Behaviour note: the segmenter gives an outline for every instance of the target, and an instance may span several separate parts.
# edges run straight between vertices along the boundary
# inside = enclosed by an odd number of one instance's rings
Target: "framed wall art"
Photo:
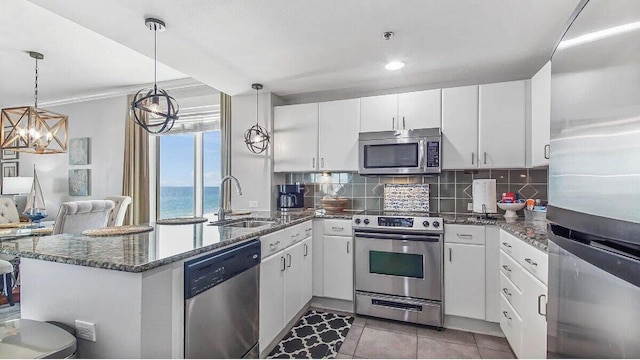
[[[69,171],[69,196],[90,196],[90,169],[74,169]]]
[[[69,148],[68,152],[69,156],[69,165],[86,165],[90,164],[90,140],[89,136],[84,138],[74,138],[69,140]]]
[[[14,177],[18,176],[18,167],[19,163],[17,162],[4,162],[1,164],[2,170],[2,177]]]

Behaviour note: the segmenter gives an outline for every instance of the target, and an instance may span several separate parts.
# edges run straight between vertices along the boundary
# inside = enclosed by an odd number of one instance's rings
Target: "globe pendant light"
[[[67,151],[68,116],[38,108],[38,60],[43,60],[45,55],[30,50],[29,55],[35,59],[35,69],[34,106],[27,106],[2,109],[0,116],[0,130],[1,148],[5,150],[42,154],[63,153]]]
[[[268,147],[270,141],[270,137],[267,131],[262,127],[258,124],[259,116],[259,106],[258,108],[259,91],[264,87],[260,84],[256,83],[252,84],[252,88],[256,90],[256,124],[246,131],[244,135],[245,143],[250,151],[256,154],[259,154],[265,151]]]
[[[163,133],[169,131],[173,126],[178,117],[179,106],[176,100],[172,97],[164,90],[157,87],[157,31],[161,32],[165,30],[166,26],[163,21],[153,18],[147,18],[145,21],[146,26],[154,32],[154,85],[152,89],[147,88],[141,89],[135,96],[131,105],[134,115],[135,123],[142,127],[145,131],[155,134]]]

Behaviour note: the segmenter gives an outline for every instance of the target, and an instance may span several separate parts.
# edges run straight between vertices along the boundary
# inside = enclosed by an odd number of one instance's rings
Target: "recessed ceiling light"
[[[400,61],[392,61],[385,65],[385,69],[390,70],[398,70],[404,67],[405,65],[405,63]]]

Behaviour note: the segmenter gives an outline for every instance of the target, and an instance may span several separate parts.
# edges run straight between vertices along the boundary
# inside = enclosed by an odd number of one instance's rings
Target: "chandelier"
[[[256,124],[247,130],[244,135],[244,141],[250,151],[256,154],[259,154],[265,151],[268,147],[270,141],[270,137],[268,133],[264,128],[260,126],[258,122],[259,118],[259,110],[258,106],[259,92],[263,87],[261,84],[256,83],[252,84],[252,88],[256,90]]]
[[[29,55],[35,59],[35,67],[34,106],[27,106],[1,109],[0,118],[0,136],[2,149],[39,154],[62,153],[67,151],[68,116],[38,108],[38,60],[44,59],[44,55],[30,50]]]
[[[179,106],[176,100],[172,97],[164,90],[157,87],[157,31],[163,32],[166,28],[166,24],[162,21],[154,18],[148,18],[144,20],[147,27],[154,32],[154,84],[153,88],[145,88],[140,90],[135,96],[131,106],[133,111],[135,122],[145,130],[150,133],[156,134],[168,132],[173,126],[178,117]]]

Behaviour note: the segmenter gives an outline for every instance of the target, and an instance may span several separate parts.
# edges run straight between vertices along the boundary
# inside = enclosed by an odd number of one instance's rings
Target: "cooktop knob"
[[[364,219],[364,221],[363,221],[365,225],[368,225],[370,223],[369,219]]]
[[[432,223],[435,228],[438,228],[440,224],[438,221],[433,221],[433,223]]]
[[[361,219],[357,218],[355,220],[355,224],[360,224],[361,223]]]
[[[425,227],[429,227],[429,222],[427,221],[423,221],[422,225]]]

